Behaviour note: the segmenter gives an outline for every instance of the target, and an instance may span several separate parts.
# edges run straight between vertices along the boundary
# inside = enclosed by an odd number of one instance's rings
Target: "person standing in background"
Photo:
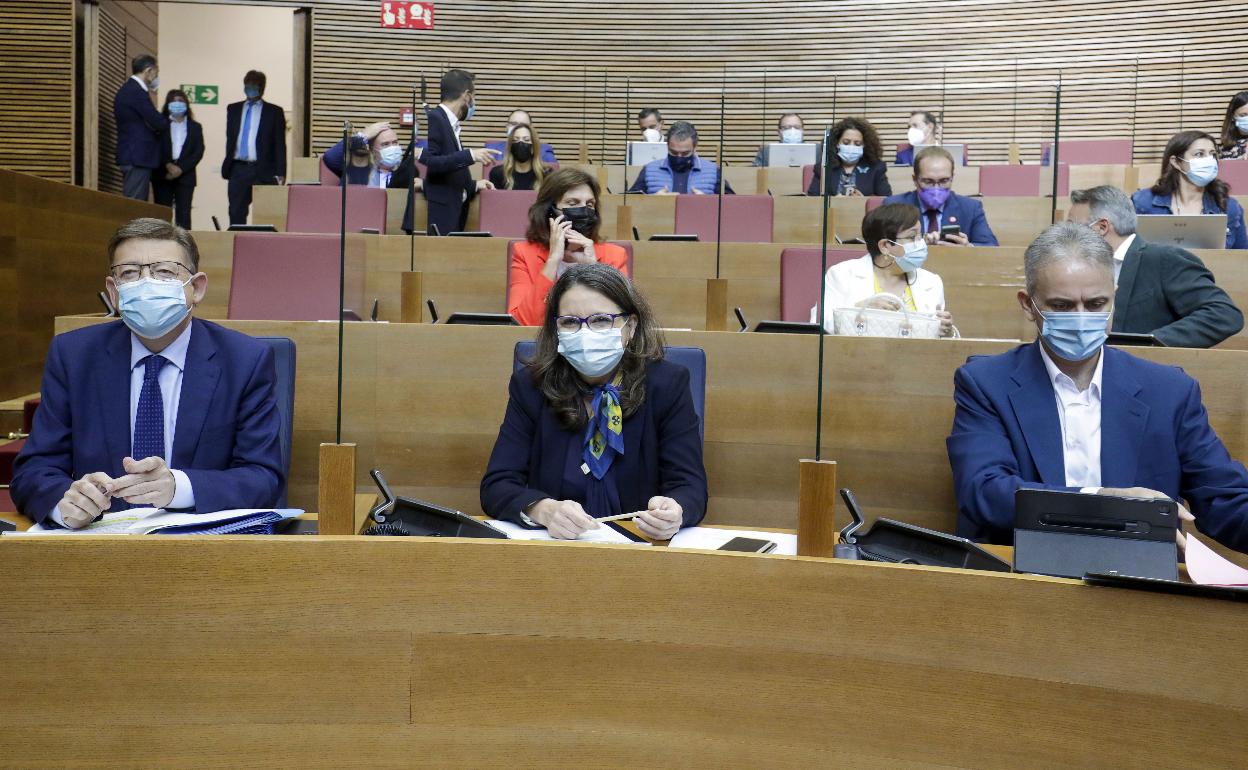
[[[227,105],[226,154],[222,166],[222,177],[228,181],[229,224],[246,224],[252,199],[252,189],[255,184],[283,184],[286,176],[286,125],[284,111],[281,107],[263,100],[267,79],[263,72],[251,70],[244,77],[243,83],[246,100]]]
[[[165,130],[166,120],[153,104],[150,93],[156,90],[159,84],[157,59],[149,54],[141,54],[132,60],[132,76],[123,84],[114,97],[113,107],[117,133],[116,162],[123,175],[123,193],[127,198],[147,201],[153,171],[160,166],[160,134]]]
[[[428,208],[428,224],[442,235],[463,230],[467,215],[468,202],[481,190],[493,187],[488,180],[474,180],[469,169],[475,163],[489,164],[495,161],[501,153],[487,148],[468,150],[463,148],[460,136],[461,123],[471,118],[476,111],[474,75],[466,70],[452,68],[443,75],[440,85],[440,105],[427,113],[427,131],[428,147],[421,159],[428,171],[424,187]],[[411,219],[405,216],[403,230],[411,231]]]
[[[175,222],[180,227],[190,231],[193,193],[197,183],[196,167],[202,159],[205,150],[202,125],[194,120],[187,95],[183,90],[173,89],[167,93],[163,114],[168,121],[168,130],[161,135],[161,168],[152,179],[154,201],[160,206],[174,206]]]

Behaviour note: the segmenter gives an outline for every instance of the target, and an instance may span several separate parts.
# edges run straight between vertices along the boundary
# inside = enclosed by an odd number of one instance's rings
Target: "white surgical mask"
[[[907,140],[910,145],[918,145],[922,144],[925,138],[925,132],[923,129],[915,127],[910,127],[907,132]]]
[[[781,142],[787,144],[798,144],[803,142],[803,129],[790,127],[781,131]]]
[[[656,129],[652,128],[648,128],[643,131],[643,137],[646,142],[660,142],[662,138],[660,132]]]
[[[576,332],[558,331],[558,351],[573,368],[586,377],[599,377],[611,372],[622,359],[624,352],[621,328],[614,328],[601,332],[595,332],[583,326]]]
[[[387,169],[391,169],[397,166],[400,162],[404,153],[404,149],[398,145],[391,145],[381,149],[379,153],[381,165]]]
[[[1238,130],[1241,134],[1248,135],[1248,115],[1234,118],[1234,122]]]
[[[1198,187],[1205,187],[1217,177],[1218,171],[1218,162],[1216,158],[1206,156],[1187,160],[1188,168],[1186,175],[1191,182]]]

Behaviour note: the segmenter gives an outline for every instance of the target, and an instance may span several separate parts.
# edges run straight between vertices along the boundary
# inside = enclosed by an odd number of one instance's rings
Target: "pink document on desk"
[[[1185,559],[1189,577],[1195,583],[1205,585],[1248,586],[1248,569],[1242,568],[1226,559],[1210,548],[1192,534],[1188,533],[1186,539]]]

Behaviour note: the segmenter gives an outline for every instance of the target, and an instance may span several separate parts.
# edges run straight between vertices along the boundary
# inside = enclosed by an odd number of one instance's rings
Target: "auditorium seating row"
[[[202,317],[270,320],[333,319],[338,299],[339,238],[333,235],[197,232],[202,266],[212,287],[199,311]],[[376,298],[379,321],[402,321],[403,276],[413,265],[421,273],[422,295],[415,304],[433,300],[441,318],[455,312],[507,312],[508,238],[408,238],[400,236],[349,235],[346,241],[346,308],[360,317],[369,317]],[[943,278],[947,305],[964,337],[1031,340],[1035,330],[1022,316],[1014,296],[1023,286],[1021,247],[977,248],[933,247],[927,266]],[[719,276],[727,281],[727,308],[740,307],[751,325],[761,320],[805,321],[818,298],[820,250],[807,245],[730,243],[719,248]],[[669,328],[707,329],[707,280],[717,276],[715,243],[668,243],[641,241],[623,244],[632,252],[634,278],[653,306],[660,321]],[[1248,262],[1235,250],[1198,251],[1221,285],[1240,306],[1248,309]],[[866,253],[858,246],[829,249],[829,264]],[[1223,343],[1221,347],[1248,348],[1248,334],[1242,332]],[[723,328],[736,328],[735,319],[725,319]]]

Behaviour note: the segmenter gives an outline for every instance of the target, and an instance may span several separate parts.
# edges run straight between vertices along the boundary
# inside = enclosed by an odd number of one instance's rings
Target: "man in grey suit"
[[[1197,256],[1179,247],[1147,242],[1136,234],[1136,213],[1129,197],[1113,186],[1099,186],[1084,190],[1072,191],[1067,220],[1087,224],[1104,239],[1113,250],[1116,289],[1111,332],[1153,334],[1161,342],[1170,347],[1209,348],[1239,332],[1244,326],[1243,315],[1227,294],[1216,285],[1213,275]]]

